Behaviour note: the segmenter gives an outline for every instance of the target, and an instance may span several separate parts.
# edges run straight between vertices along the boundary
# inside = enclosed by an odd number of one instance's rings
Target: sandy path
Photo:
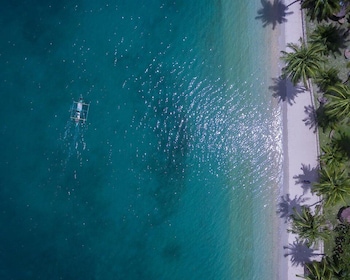
[[[301,86],[294,87],[291,83],[287,82],[286,87],[286,99],[283,103],[283,126],[284,176],[283,193],[279,202],[280,209],[284,209],[285,213],[281,212],[280,216],[286,216],[287,212],[291,213],[294,206],[306,204],[310,205],[318,201],[318,197],[311,194],[310,189],[311,186],[309,182],[315,181],[317,177],[318,153],[318,144],[317,133],[313,124],[313,105],[312,94],[308,91],[304,90]],[[279,274],[278,279],[285,280],[300,279],[295,274],[304,274],[304,268],[303,263],[319,257],[315,256],[321,250],[312,250],[297,242],[296,236],[286,231],[288,225],[283,218],[281,218],[280,237],[280,257]],[[283,49],[289,51],[291,50],[286,48],[286,43],[299,43],[299,38],[303,37],[303,24],[302,15],[299,2],[291,5],[287,10],[286,21],[281,27],[281,36],[285,36],[280,40],[280,44],[284,43]],[[295,0],[285,0],[286,7]]]

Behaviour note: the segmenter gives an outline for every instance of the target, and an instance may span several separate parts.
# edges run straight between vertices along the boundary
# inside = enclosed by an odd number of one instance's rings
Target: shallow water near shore
[[[35,0],[18,5],[7,3],[1,12],[2,32],[0,62],[5,66],[0,76],[4,108],[1,112],[1,162],[0,219],[2,224],[0,254],[0,279],[275,279],[276,199],[281,176],[281,132],[280,109],[268,88],[272,82],[269,45],[271,31],[255,20],[261,1],[233,3],[229,1],[175,1],[153,0],[145,4],[139,1],[45,1]],[[84,126],[77,126],[69,120],[71,103],[81,95],[91,104],[88,120]]]

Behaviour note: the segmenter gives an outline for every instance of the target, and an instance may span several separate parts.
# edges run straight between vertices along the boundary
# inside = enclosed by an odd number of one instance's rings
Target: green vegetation
[[[319,182],[313,185],[312,191],[318,195],[323,197],[324,207],[332,206],[341,202],[346,203],[345,199],[350,193],[350,180],[348,172],[349,171],[344,168],[341,169],[337,167],[327,166],[323,166],[320,170],[320,175]]]
[[[341,83],[337,83],[329,86],[326,91],[325,95],[329,100],[325,105],[325,114],[332,118],[337,118],[338,122],[347,121],[350,113],[350,89],[348,86]]]
[[[334,279],[334,275],[338,273],[339,269],[335,266],[333,262],[329,257],[324,257],[320,262],[314,261],[312,263],[306,264],[306,268],[308,269],[309,273],[307,276],[303,276],[297,275],[299,277],[309,280],[330,280]]]
[[[337,0],[301,0],[301,6],[308,16],[308,23],[307,30],[309,39],[307,42],[300,40],[300,44],[288,44],[289,52],[282,52],[281,58],[287,65],[282,69],[284,78],[289,78],[295,85],[302,82],[307,89],[310,81],[313,86],[315,96],[317,101],[316,108],[317,123],[319,130],[321,154],[319,160],[319,181],[311,186],[311,191],[322,198],[316,207],[302,206],[291,215],[291,227],[288,231],[297,234],[300,240],[309,247],[313,246],[320,241],[324,242],[324,255],[320,261],[316,261],[306,264],[306,274],[297,276],[306,279],[314,279],[345,280],[350,279],[350,223],[340,218],[339,212],[350,205],[350,74],[350,63],[343,55],[348,45],[350,50],[350,0],[343,1]],[[336,22],[340,19],[335,16],[343,8],[348,16],[343,17],[343,23]]]
[[[328,20],[329,17],[340,10],[340,1],[338,0],[303,0],[301,5],[302,9],[306,10],[307,14],[310,18],[313,21],[317,20],[319,22],[323,20]]]
[[[329,54],[333,54],[336,58],[336,54],[341,54],[340,49],[344,47],[344,38],[342,33],[340,27],[332,24],[321,24],[317,26],[317,27],[314,31],[310,36],[310,42],[312,42],[312,45],[320,45],[324,47],[324,55],[328,56]]]
[[[299,235],[300,240],[305,243],[310,247],[320,239],[324,240],[328,238],[329,234],[327,232],[328,230],[325,225],[325,221],[324,216],[320,213],[321,207],[316,207],[315,214],[312,214],[310,207],[305,206],[301,206],[301,210],[294,210],[294,212],[291,216],[292,220],[292,227],[288,231]]]
[[[294,85],[298,84],[302,80],[304,85],[308,89],[307,80],[310,78],[316,78],[318,72],[320,72],[322,63],[324,62],[324,58],[320,55],[325,52],[325,47],[320,44],[312,44],[308,47],[300,38],[300,46],[296,44],[290,43],[286,45],[293,51],[289,52],[282,51],[282,59],[285,61],[286,65],[283,69],[283,78],[290,78]]]
[[[329,68],[329,69],[321,71],[316,75],[315,80],[316,85],[320,88],[321,91],[325,92],[329,85],[332,84],[336,84],[341,82],[341,80],[339,77],[339,70],[332,67]]]

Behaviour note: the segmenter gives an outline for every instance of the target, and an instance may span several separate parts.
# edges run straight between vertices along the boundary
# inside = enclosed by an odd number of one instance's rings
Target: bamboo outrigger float
[[[84,103],[83,97],[81,96],[80,95],[79,101],[73,101],[73,105],[72,105],[70,118],[75,121],[76,125],[77,125],[80,123],[84,124],[87,121],[89,109],[90,104]]]

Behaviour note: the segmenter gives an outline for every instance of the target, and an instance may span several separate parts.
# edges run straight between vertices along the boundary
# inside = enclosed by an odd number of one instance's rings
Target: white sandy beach
[[[316,127],[312,125],[313,100],[312,93],[306,90],[301,86],[294,87],[291,83],[287,82],[286,87],[286,99],[283,103],[283,125],[284,129],[283,134],[284,167],[283,190],[280,197],[279,206],[287,206],[289,214],[293,212],[293,207],[304,204],[311,205],[318,201],[318,197],[311,194],[310,189],[311,185],[308,181],[312,182],[317,179],[318,151],[318,141]],[[299,279],[295,274],[304,275],[304,263],[318,257],[314,254],[320,253],[321,247],[317,250],[311,250],[302,244],[298,244],[295,235],[287,232],[288,224],[285,219],[280,218],[280,250],[278,279],[283,280]],[[287,43],[299,43],[299,38],[303,37],[303,24],[302,13],[300,9],[300,3],[296,2],[288,8],[286,18],[287,21],[280,26],[280,38],[279,42],[281,50],[291,51],[286,46]],[[285,0],[284,4],[287,6],[295,0]]]

